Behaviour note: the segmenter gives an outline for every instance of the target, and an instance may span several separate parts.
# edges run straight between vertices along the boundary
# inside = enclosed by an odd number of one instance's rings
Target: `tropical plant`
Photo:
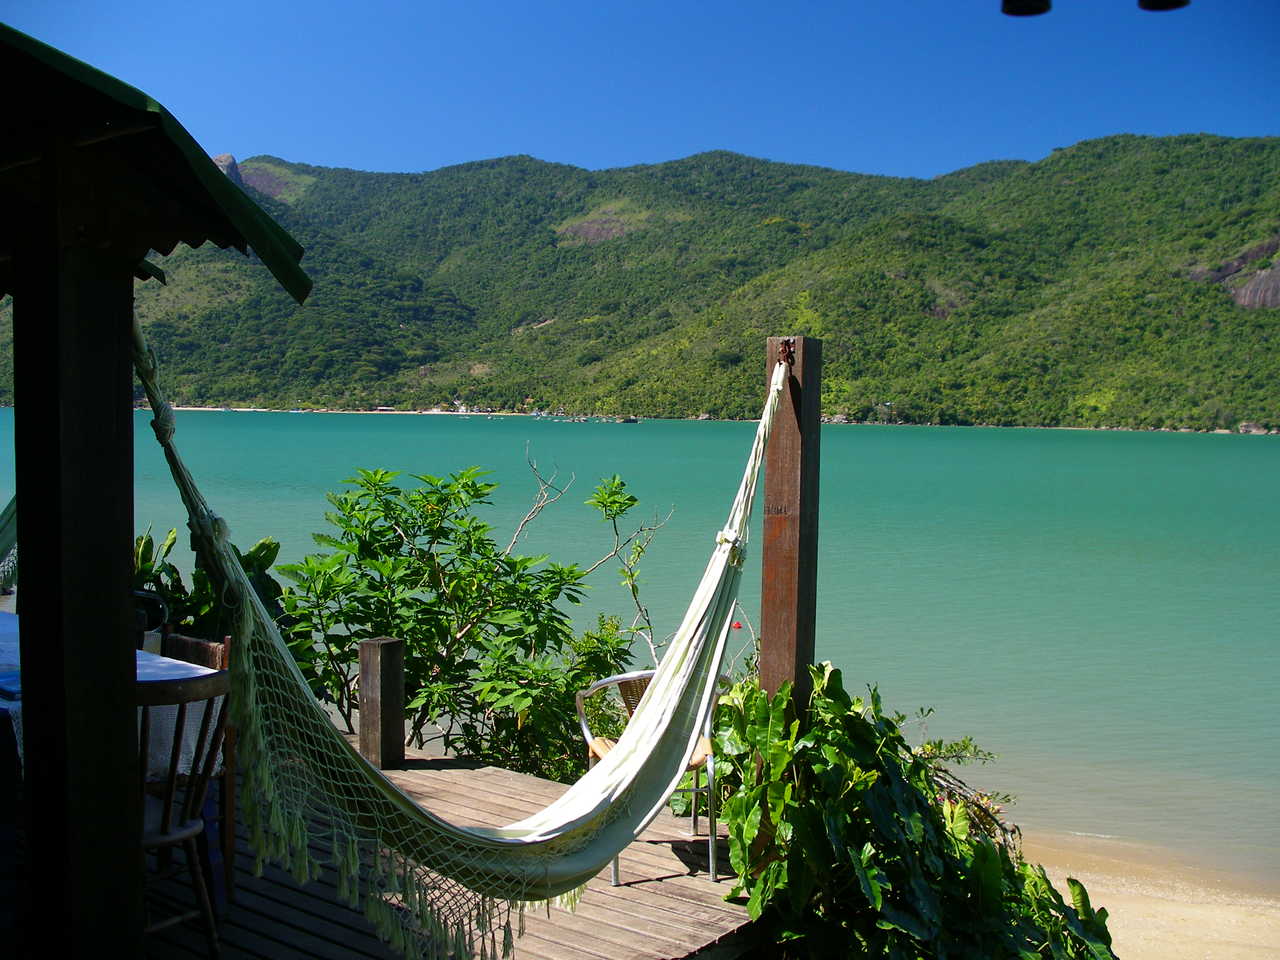
[[[133,556],[133,589],[153,592],[164,602],[168,612],[168,622],[177,631],[199,637],[217,639],[231,633],[233,613],[198,563],[192,573],[190,589],[184,582],[181,571],[169,558],[176,543],[177,529],[172,527],[161,542],[156,543],[149,528],[136,538]],[[280,549],[279,542],[269,537],[261,539],[245,554],[232,545],[257,595],[269,612],[280,618],[281,587],[269,573]]]
[[[1066,904],[1040,867],[1022,861],[1014,833],[1003,827],[986,802],[959,788],[957,777],[940,769],[939,756],[972,756],[971,742],[913,750],[901,732],[902,715],[886,715],[874,687],[865,698],[846,694],[839,671],[825,664],[811,669],[814,693],[800,716],[793,716],[790,684],[770,698],[752,678],[738,684],[717,710],[715,738],[716,757],[729,766],[738,786],[722,807],[730,832],[730,859],[739,879],[732,895],[746,895],[749,913],[774,937],[780,955],[791,957],[863,956],[905,958],[1067,958],[1112,959],[1105,909],[1094,911],[1082,885],[1070,879],[1071,904]]]
[[[170,610],[185,603],[188,593],[178,568],[168,560],[176,541],[177,528],[171,528],[163,540],[156,544],[149,526],[144,533],[136,537],[133,555],[133,589],[152,592],[161,598]]]
[[[333,508],[326,516],[337,534],[315,534],[316,543],[330,549],[277,568],[290,582],[282,596],[292,652],[316,694],[330,701],[350,730],[359,707],[358,642],[369,637],[390,636],[404,640],[409,739],[419,744],[437,739],[444,748],[518,770],[568,780],[585,769],[585,754],[574,718],[574,693],[599,677],[617,672],[629,661],[630,637],[616,619],[602,618],[596,628],[576,637],[563,605],[580,603],[586,576],[599,565],[652,535],[652,525],[622,536],[616,523],[636,502],[617,476],[601,483],[590,501],[614,526],[615,540],[604,557],[587,567],[512,552],[526,525],[565,492],[542,478],[536,500],[505,548],[494,541],[492,528],[473,514],[497,487],[476,467],[444,477],[415,474],[416,488],[397,485],[397,472],[361,469],[348,482],[352,489],[326,495]]]

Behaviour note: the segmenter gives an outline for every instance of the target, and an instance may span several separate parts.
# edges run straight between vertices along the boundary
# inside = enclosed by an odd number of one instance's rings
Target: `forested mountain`
[[[1280,139],[1164,138],[1117,136],[1060,149],[1038,163],[990,162],[929,181],[867,176],[714,152],[661,164],[595,172],[516,156],[416,174],[371,174],[255,157],[237,166],[247,190],[308,248],[304,264],[317,283],[306,306],[295,306],[263,269],[231,251],[184,249],[161,261],[170,285],[140,284],[137,307],[177,400],[207,404],[426,408],[449,400],[502,408],[652,415],[754,416],[763,382],[763,337],[804,332],[824,339],[824,412],[829,415],[914,422],[1220,428],[1250,421],[1280,428],[1280,266]],[[10,307],[0,307],[0,352],[11,354]],[[11,374],[4,370],[0,399],[11,399]]]

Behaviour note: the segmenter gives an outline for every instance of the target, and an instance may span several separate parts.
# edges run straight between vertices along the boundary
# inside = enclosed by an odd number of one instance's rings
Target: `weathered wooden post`
[[[360,699],[359,752],[379,769],[403,768],[405,732],[404,643],[399,639],[380,637],[359,641],[360,674]]]
[[[136,648],[130,556],[134,538],[131,325],[134,268],[148,247],[133,231],[116,243],[101,230],[94,203],[111,189],[94,176],[95,161],[62,139],[32,140],[32,191],[18,203],[13,193],[0,192],[10,237],[24,239],[13,247],[14,438],[21,586],[26,828],[30,843],[26,874],[17,885],[29,957],[47,950],[88,957],[110,942],[124,956],[139,956],[143,915],[140,855],[142,797],[137,775]],[[31,89],[29,80],[8,72],[8,49],[0,57],[0,73],[7,89]],[[62,100],[50,103],[48,117],[63,116]],[[10,154],[10,142],[0,134],[0,152]]]
[[[783,392],[766,455],[763,515],[760,668],[761,687],[773,695],[787,681],[793,682],[793,701],[799,708],[806,704],[812,687],[807,668],[814,658],[819,489],[820,433],[821,340],[799,336],[792,338],[768,338],[766,368],[769,378],[779,357],[789,360],[792,370],[787,389]]]

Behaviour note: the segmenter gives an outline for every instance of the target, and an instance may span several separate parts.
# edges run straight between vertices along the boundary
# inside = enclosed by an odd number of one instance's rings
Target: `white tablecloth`
[[[150,731],[148,745],[148,779],[162,779],[166,777],[172,749],[177,710],[175,706],[155,706],[150,709]],[[137,681],[154,681],[183,679],[214,673],[214,669],[137,650]],[[190,704],[185,715],[181,764],[184,771],[189,768],[205,711],[205,704]],[[218,697],[213,702],[215,711],[223,698]],[[138,714],[140,725],[142,712],[140,708]]]
[[[172,748],[177,706],[154,706],[150,712],[150,737],[148,747],[148,762],[149,778],[162,779],[166,774]],[[138,650],[136,654],[137,680],[148,681],[183,679],[217,672],[209,668]],[[17,668],[20,652],[17,615],[0,612],[0,670]],[[193,705],[188,708],[184,726],[182,759],[183,765],[189,765],[204,713],[203,706]],[[20,759],[24,751],[22,725],[22,699],[0,701],[12,721]],[[12,667],[5,667],[7,657],[12,657]],[[137,715],[141,723],[141,708]]]

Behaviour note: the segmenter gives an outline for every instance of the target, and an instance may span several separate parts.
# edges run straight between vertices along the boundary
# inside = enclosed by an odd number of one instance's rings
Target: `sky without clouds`
[[[1141,13],[1133,0],[1055,0],[1052,14],[1027,20],[1002,16],[998,0],[845,0],[841,2],[635,2],[392,0],[292,3],[269,0],[163,5],[125,0],[0,0],[0,20],[139,87],[167,106],[210,153],[269,154],[300,162],[381,171],[416,171],[517,153],[593,169],[666,161],[713,148],[858,172],[930,177],[991,159],[1040,159],[1056,147],[1115,133],[1167,134],[1205,132],[1234,136],[1280,135],[1280,0],[1196,0],[1185,10],[1161,14]]]

